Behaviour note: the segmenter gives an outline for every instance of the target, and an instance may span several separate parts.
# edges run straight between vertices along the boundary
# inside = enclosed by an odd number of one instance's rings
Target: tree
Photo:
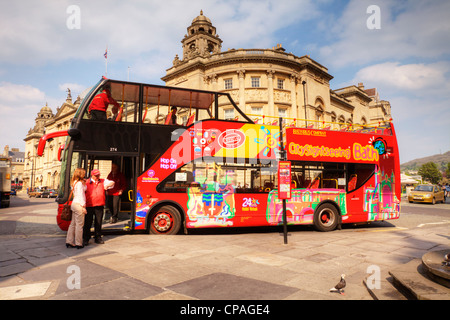
[[[438,170],[437,165],[433,162],[429,162],[424,164],[419,168],[418,174],[422,176],[424,180],[429,180],[431,183],[436,184],[441,180],[442,176],[441,172]]]

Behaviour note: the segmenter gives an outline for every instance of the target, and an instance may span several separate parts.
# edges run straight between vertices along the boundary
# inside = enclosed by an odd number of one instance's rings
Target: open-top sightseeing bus
[[[73,119],[70,130],[43,135],[37,153],[42,154],[47,139],[68,135],[63,152],[60,188],[58,199],[59,207],[68,201],[71,175],[76,167],[84,167],[88,174],[94,169],[100,169],[104,179],[112,163],[117,163],[127,179],[128,189],[121,197],[121,223],[113,225],[104,224],[104,229],[141,230],[156,234],[174,234],[191,228],[214,227],[274,226],[282,224],[282,202],[278,197],[278,179],[277,175],[280,147],[280,134],[283,134],[287,160],[291,161],[292,196],[287,201],[287,225],[313,224],[320,231],[330,231],[344,223],[356,223],[399,218],[400,186],[399,155],[393,123],[381,123],[375,127],[362,127],[351,129],[334,124],[322,128],[296,127],[301,121],[285,122],[281,133],[278,124],[258,124],[236,106],[229,94],[119,81],[102,78],[84,98]],[[118,115],[113,115],[111,104],[107,112],[112,120],[92,120],[87,109],[94,98],[105,86],[110,87],[111,95],[121,105]],[[172,106],[177,108],[178,124],[170,124]],[[234,109],[234,120],[224,120],[224,109]],[[67,228],[67,223],[57,220],[62,229]]]

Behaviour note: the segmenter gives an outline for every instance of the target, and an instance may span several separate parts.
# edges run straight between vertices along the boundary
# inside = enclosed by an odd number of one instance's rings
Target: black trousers
[[[113,218],[118,219],[119,207],[120,196],[119,195],[115,196],[111,195],[108,195],[107,199],[107,203],[109,211],[111,212],[111,218]]]
[[[104,206],[98,206],[94,207],[88,207],[86,208],[87,212],[85,219],[83,230],[83,241],[88,242],[91,237],[91,233],[90,231],[92,224],[93,221],[94,223],[94,235],[95,239],[99,239],[102,235],[101,230],[102,226],[103,212]]]
[[[91,113],[91,120],[107,120],[106,113],[105,111],[95,110],[93,110],[89,113]]]

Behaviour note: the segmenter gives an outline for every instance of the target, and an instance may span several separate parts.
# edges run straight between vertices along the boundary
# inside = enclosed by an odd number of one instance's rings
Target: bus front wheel
[[[150,224],[150,234],[163,234],[170,235],[177,234],[180,229],[181,225],[181,216],[178,210],[171,206],[163,206],[156,211],[151,217]]]
[[[334,230],[337,226],[339,221],[339,215],[338,211],[335,206],[329,203],[324,203],[318,207],[315,211],[314,216],[314,224],[316,228],[320,231],[324,231],[325,232]]]

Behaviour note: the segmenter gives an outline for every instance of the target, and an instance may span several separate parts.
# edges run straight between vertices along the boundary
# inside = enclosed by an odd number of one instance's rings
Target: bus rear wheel
[[[181,216],[178,210],[171,206],[163,206],[156,211],[151,217],[150,224],[150,234],[162,234],[171,235],[176,234],[179,232],[181,225]]]
[[[318,207],[315,211],[314,216],[314,226],[320,231],[326,232],[334,230],[337,226],[339,221],[339,215],[338,211],[335,206],[329,203],[324,203]]]

